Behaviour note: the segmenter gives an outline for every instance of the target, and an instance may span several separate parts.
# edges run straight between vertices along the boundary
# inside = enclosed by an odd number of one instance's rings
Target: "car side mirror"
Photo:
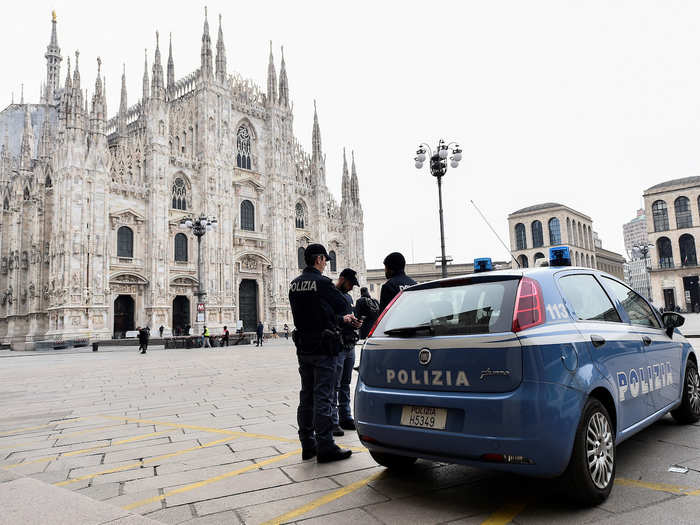
[[[686,319],[681,315],[677,313],[673,312],[666,312],[662,314],[662,322],[668,336],[671,337],[674,331],[674,329],[683,325]]]

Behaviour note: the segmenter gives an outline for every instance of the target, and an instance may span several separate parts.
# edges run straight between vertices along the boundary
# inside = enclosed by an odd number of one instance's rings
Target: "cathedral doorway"
[[[128,295],[119,295],[114,302],[114,338],[124,338],[127,331],[134,330],[134,300],[132,296]]]
[[[189,328],[190,322],[190,300],[185,296],[180,295],[175,297],[173,304],[173,312],[172,325],[173,335],[177,336],[180,335],[187,335],[187,331],[186,328]]]
[[[252,279],[243,279],[240,284],[239,289],[239,317],[243,324],[243,331],[255,331],[258,323],[257,306],[258,300],[258,290],[257,281]]]

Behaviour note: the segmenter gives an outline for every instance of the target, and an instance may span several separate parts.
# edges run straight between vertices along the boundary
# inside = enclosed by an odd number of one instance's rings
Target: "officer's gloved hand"
[[[351,324],[354,328],[358,328],[362,325],[362,321],[358,319],[353,315],[355,314],[346,314],[343,318],[344,323],[349,324]]]

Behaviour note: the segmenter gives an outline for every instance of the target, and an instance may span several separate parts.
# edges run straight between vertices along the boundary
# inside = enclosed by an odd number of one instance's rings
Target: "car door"
[[[683,373],[681,369],[682,363],[682,343],[677,335],[675,339],[668,336],[656,314],[646,300],[625,285],[611,278],[604,276],[600,278],[625,311],[635,332],[642,341],[648,357],[647,372],[639,381],[643,381],[642,390],[648,390],[656,411],[664,408],[678,400]]]
[[[613,301],[592,273],[571,272],[563,274],[556,281],[568,308],[574,317],[578,330],[587,342],[592,362],[611,384],[618,403],[618,414],[619,430],[624,430],[645,418],[651,409],[651,400],[640,395],[639,369],[646,370],[647,366],[646,354],[639,335],[635,333],[635,329],[622,318]]]

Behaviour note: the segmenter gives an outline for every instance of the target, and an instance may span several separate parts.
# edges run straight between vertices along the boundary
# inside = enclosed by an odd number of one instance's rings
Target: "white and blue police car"
[[[408,468],[417,458],[478,466],[542,477],[563,477],[571,486],[571,495],[585,505],[597,504],[608,497],[615,479],[616,445],[670,412],[679,423],[691,423],[700,420],[700,382],[696,352],[677,329],[685,319],[676,313],[659,314],[646,300],[611,275],[589,268],[571,267],[568,247],[551,248],[549,267],[493,271],[489,260],[475,260],[476,273],[411,286],[400,293],[381,315],[365,343],[361,357],[355,397],[355,415],[359,437],[378,463],[392,469]]]

